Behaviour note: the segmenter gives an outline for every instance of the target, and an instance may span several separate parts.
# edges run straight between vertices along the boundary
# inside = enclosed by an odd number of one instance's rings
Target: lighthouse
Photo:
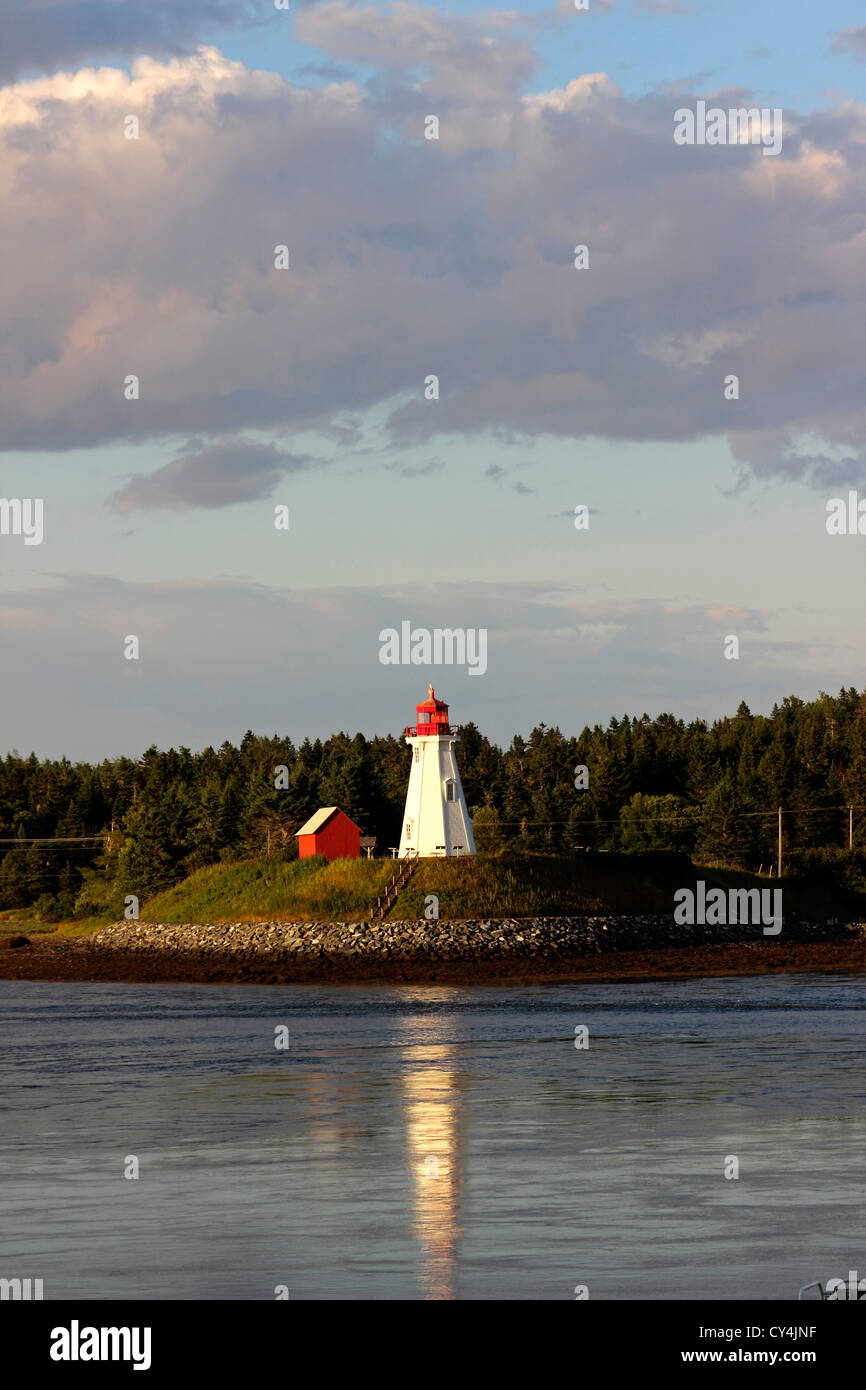
[[[416,854],[420,857],[441,857],[475,853],[472,825],[467,810],[454,750],[459,730],[449,723],[448,705],[435,697],[432,684],[428,689],[428,699],[416,707],[416,724],[405,729],[406,742],[412,749],[412,760],[399,851],[400,859]]]

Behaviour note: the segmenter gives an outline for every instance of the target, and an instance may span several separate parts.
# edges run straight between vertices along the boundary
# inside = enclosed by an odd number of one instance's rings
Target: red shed
[[[296,833],[299,843],[299,858],[323,854],[328,860],[343,858],[360,858],[360,828],[355,824],[337,807],[326,807],[318,810]]]

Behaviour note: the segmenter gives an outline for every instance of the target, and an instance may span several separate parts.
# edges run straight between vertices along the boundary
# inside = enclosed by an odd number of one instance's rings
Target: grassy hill
[[[391,920],[424,918],[427,896],[437,896],[440,919],[615,914],[672,913],[674,891],[703,879],[709,887],[778,887],[779,880],[724,867],[694,865],[686,855],[661,853],[632,854],[590,853],[576,857],[534,856],[483,856],[422,860],[390,913]],[[261,858],[206,867],[141,905],[141,920],[170,923],[281,919],[339,921],[367,919],[370,907],[397,865],[391,859],[326,861],[319,857],[289,861]],[[782,879],[784,913],[817,920],[835,917],[866,920],[866,895],[803,876]],[[0,934],[52,930],[80,936],[105,923],[94,919],[68,924],[39,924],[29,911],[0,913]]]
[[[524,857],[476,857],[422,860],[389,916],[393,919],[424,917],[426,895],[435,894],[439,899],[439,918],[557,916],[592,914],[648,914],[673,912],[673,894],[678,888],[693,887],[697,879],[703,879],[708,887],[777,887],[778,881],[737,870],[694,865],[685,854],[652,853],[638,854],[600,853],[566,858],[550,856]],[[786,910],[807,908],[803,887],[783,881]]]
[[[632,854],[602,853],[566,858],[551,856],[483,856],[421,860],[390,914],[391,920],[424,918],[426,896],[436,894],[441,919],[489,917],[596,914],[671,913],[675,889],[692,886],[699,877],[710,887],[777,887],[780,881],[728,868],[694,865],[686,855],[661,853]],[[142,920],[170,922],[199,922],[242,919],[351,920],[366,919],[371,904],[396,867],[391,859],[326,862],[322,857],[284,862],[264,858],[206,868],[142,905]],[[864,915],[866,895],[835,890],[801,879],[782,879],[785,912],[819,918],[830,915]]]
[[[576,859],[503,857],[422,860],[389,916],[393,919],[423,918],[427,894],[437,894],[440,917],[564,915],[586,912],[663,912],[671,909],[673,888],[687,883],[694,872],[687,856],[620,855],[600,854]],[[284,862],[266,858],[208,867],[141,905],[141,919],[171,923],[250,919],[341,920],[365,918],[373,901],[397,865],[389,859],[326,862],[320,857]]]
[[[272,920],[283,917],[298,920],[345,920],[364,915],[393,870],[391,860],[339,860],[329,863],[319,856],[286,862],[266,857],[205,868],[141,905],[141,920],[171,923],[199,923],[226,920]]]
[[[488,856],[421,860],[390,915],[392,919],[424,917],[426,895],[437,895],[440,919],[486,916],[530,916],[593,913],[663,912],[672,909],[673,879],[678,887],[686,883],[693,868],[686,856],[674,856],[661,872],[656,864],[646,865],[637,861],[654,857],[601,854],[576,858]]]

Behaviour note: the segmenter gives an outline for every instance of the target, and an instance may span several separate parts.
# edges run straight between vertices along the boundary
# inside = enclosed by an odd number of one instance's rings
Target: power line
[[[32,837],[0,838],[0,844],[7,844],[15,846],[24,845],[81,844],[92,842],[102,843],[111,832],[103,832],[83,836],[61,837]]]
[[[674,816],[627,817],[626,824],[656,824],[660,822],[681,823],[685,820],[701,821],[703,811],[697,813],[684,811],[682,814]],[[852,809],[851,803],[836,807],[806,808],[802,809],[794,808],[783,809],[782,815],[806,816],[847,812]],[[566,820],[544,821],[531,821],[524,818],[508,821],[497,819],[498,826],[524,826],[548,827],[573,824],[574,816]],[[771,809],[751,812],[730,811],[726,813],[737,819],[761,817],[778,818],[779,808],[775,807]],[[597,818],[586,812],[584,819],[588,824],[623,824],[621,816],[614,818]],[[864,807],[854,803],[853,811],[863,811]]]

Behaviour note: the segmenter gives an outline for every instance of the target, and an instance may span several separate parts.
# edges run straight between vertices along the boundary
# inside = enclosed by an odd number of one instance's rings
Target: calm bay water
[[[591,1298],[795,1297],[802,1283],[866,1270],[866,1027],[866,975],[798,975],[666,982],[496,988],[147,986],[0,982],[2,1037],[0,1276],[43,1278],[46,1298],[273,1298],[276,1285],[286,1285],[292,1298],[573,1298],[576,1284],[588,1284]],[[728,1155],[739,1158],[739,1180],[723,1176]],[[130,1155],[140,1162],[138,1181],[122,1176]],[[589,1027],[589,1049],[573,1046],[579,1025]],[[290,1030],[288,1050],[275,1048],[275,1029]]]

